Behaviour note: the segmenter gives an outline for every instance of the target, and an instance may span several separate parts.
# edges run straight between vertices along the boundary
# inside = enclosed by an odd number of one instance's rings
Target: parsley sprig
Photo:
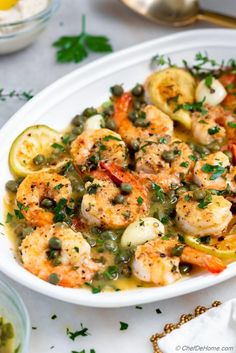
[[[31,99],[33,97],[32,90],[26,91],[20,91],[12,90],[8,92],[7,92],[2,88],[0,88],[0,101],[5,101],[10,98],[16,98],[20,100],[24,100],[27,101]]]
[[[208,173],[212,173],[211,177],[210,175],[210,180],[215,180],[219,177],[225,173],[225,168],[223,166],[217,165],[211,165],[206,163],[206,164],[203,165],[201,169],[203,170],[201,171]]]
[[[89,54],[89,52],[102,53],[109,53],[113,50],[108,38],[104,36],[94,36],[86,33],[86,19],[84,14],[82,17],[82,29],[80,34],[76,36],[63,36],[53,43],[54,47],[58,48],[56,56],[57,62],[62,63],[66,63],[71,62],[78,63],[85,59]]]

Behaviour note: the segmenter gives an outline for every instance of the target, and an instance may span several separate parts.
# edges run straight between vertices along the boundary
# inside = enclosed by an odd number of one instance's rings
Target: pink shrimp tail
[[[214,256],[210,256],[210,254],[208,258],[207,256],[205,259],[205,267],[209,272],[214,273],[216,274],[221,272],[226,269],[227,266],[218,258]]]

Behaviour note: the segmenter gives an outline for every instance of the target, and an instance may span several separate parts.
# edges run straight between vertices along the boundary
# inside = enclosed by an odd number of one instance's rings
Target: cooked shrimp
[[[127,149],[125,144],[122,140],[120,135],[110,130],[103,128],[105,129],[93,130],[89,130],[85,131],[80,135],[77,138],[72,144],[71,149],[71,153],[73,157],[75,164],[79,167],[81,171],[84,171],[96,168],[98,164],[99,160],[107,160],[115,163],[122,166],[127,166]]]
[[[30,175],[28,175],[19,186],[16,197],[17,202],[21,204],[22,210],[21,210],[26,220],[33,226],[44,226],[53,223],[54,216],[52,212],[47,211],[41,207],[41,201],[46,198],[49,198],[53,200],[57,203],[62,199],[68,200],[70,199],[72,190],[70,180],[61,175],[54,173],[41,172]]]
[[[86,183],[87,192],[83,197],[81,207],[82,214],[88,224],[92,225],[101,226],[105,228],[119,228],[128,226],[131,223],[147,214],[149,207],[147,192],[144,186],[140,183],[138,178],[131,173],[126,171],[122,168],[113,164],[109,164],[103,163],[102,165],[107,171],[109,178],[95,178],[92,183],[90,182]],[[128,183],[132,188],[131,192],[125,196],[121,203],[116,203],[115,198],[122,193],[118,186],[122,183]]]
[[[211,107],[207,105],[206,106],[208,112],[204,115],[197,112],[192,115],[192,132],[193,136],[197,142],[203,145],[207,145],[216,140],[222,142],[226,135],[225,128],[218,124],[226,114],[223,108],[219,106],[215,107]]]
[[[25,238],[22,242],[20,249],[22,256],[23,266],[29,271],[40,278],[46,281],[50,279],[49,275],[56,274],[58,277],[58,285],[66,287],[79,287],[92,279],[94,275],[99,269],[99,265],[91,259],[90,246],[80,232],[75,232],[66,225],[49,225],[37,229]],[[50,250],[50,239],[55,238],[60,245],[58,250]],[[57,263],[54,262],[56,258]]]
[[[147,127],[139,127],[135,126],[131,120],[129,120],[128,113],[132,105],[132,97],[130,93],[125,93],[119,98],[115,104],[115,109],[114,120],[115,120],[118,132],[122,137],[127,144],[130,146],[133,140],[140,140],[147,139],[151,136],[156,135],[160,136],[173,134],[173,122],[170,117],[154,106],[152,105],[147,105],[142,111],[144,114],[145,119],[147,123]]]
[[[198,185],[207,189],[224,190],[227,186],[227,181],[225,176],[228,168],[230,164],[229,158],[222,152],[217,152],[209,155],[205,158],[196,162],[194,169],[194,182]]]
[[[218,273],[224,270],[226,267],[221,260],[214,256],[208,255],[192,248],[188,246],[183,246],[182,253],[179,257],[172,255],[172,249],[179,243],[175,240],[163,240],[159,238],[145,243],[136,247],[135,256],[132,267],[134,275],[141,280],[147,282],[151,282],[157,285],[161,285],[162,286],[170,284],[181,278],[179,267],[180,262],[189,263],[203,268],[213,273]]]
[[[228,225],[232,217],[232,214],[230,210],[232,204],[222,196],[212,195],[209,194],[207,198],[201,202],[193,199],[193,192],[188,192],[180,197],[177,203],[176,208],[176,217],[177,223],[181,230],[189,234],[200,236],[209,235],[216,236],[220,235],[223,231]]]
[[[163,140],[152,138],[145,141],[140,146],[140,150],[135,154],[136,164],[136,169],[142,177],[145,177],[151,181],[156,183],[162,187],[166,192],[170,188],[172,184],[180,184],[182,178],[188,179],[192,175],[192,171],[194,163],[191,158],[192,152],[189,146],[185,143],[176,140],[171,143],[159,143]]]
[[[227,181],[231,191],[234,193],[236,193],[236,167],[231,167],[229,173],[227,175]]]

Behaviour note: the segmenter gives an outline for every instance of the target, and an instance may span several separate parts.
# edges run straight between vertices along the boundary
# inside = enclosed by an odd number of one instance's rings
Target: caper
[[[182,186],[183,187],[179,187],[176,191],[178,195],[180,195],[188,191],[188,189],[186,187]]]
[[[135,152],[139,150],[139,146],[140,144],[138,140],[136,139],[135,139],[131,141],[131,147]]]
[[[149,122],[147,120],[140,118],[139,118],[134,121],[134,125],[137,127],[145,127],[149,126]]]
[[[107,119],[105,125],[106,128],[111,130],[115,130],[116,129],[116,125],[115,121],[111,119]]]
[[[110,105],[104,109],[103,113],[107,116],[112,116],[114,113],[114,107],[112,104]]]
[[[56,258],[52,260],[52,265],[55,266],[55,267],[60,265],[62,261],[61,262],[61,257],[60,256],[56,256],[58,257],[54,257]]]
[[[137,85],[133,88],[131,92],[133,96],[138,97],[142,96],[144,92],[144,90],[143,85],[139,84],[135,84]]]
[[[216,152],[220,150],[220,146],[217,141],[215,141],[211,142],[211,143],[207,145],[207,148],[212,152]]]
[[[126,194],[130,194],[132,191],[132,186],[130,184],[126,183],[121,183],[120,187],[122,192]]]
[[[131,256],[130,252],[125,250],[122,250],[116,255],[115,262],[119,264],[120,263],[128,263],[130,261],[131,257]]]
[[[115,241],[111,240],[106,240],[104,243],[105,248],[109,251],[114,252],[118,249],[118,247]]]
[[[210,152],[210,150],[204,146],[196,145],[195,146],[195,151],[201,154],[209,154]]]
[[[25,237],[30,234],[34,231],[34,228],[30,227],[27,227],[23,229],[22,232],[22,237]]]
[[[120,194],[116,196],[113,201],[115,205],[116,204],[120,204],[124,203],[125,197],[122,195]]]
[[[174,256],[178,256],[179,258],[182,254],[184,249],[184,245],[177,245],[173,247],[171,251],[171,255]]]
[[[115,85],[111,87],[110,90],[113,96],[117,97],[121,96],[124,92],[124,90],[122,86],[120,85]]]
[[[99,235],[103,232],[102,231],[100,228],[96,227],[92,227],[91,229],[91,233],[95,235]]]
[[[48,244],[50,249],[56,250],[60,250],[62,247],[62,243],[60,239],[56,237],[52,237],[51,239],[50,237]]]
[[[133,122],[135,122],[139,117],[139,115],[137,111],[132,111],[128,113],[128,117],[130,121],[131,120]]]
[[[133,103],[133,108],[137,110],[139,110],[141,107],[141,102],[137,100],[136,99]]]
[[[45,156],[41,154],[36,155],[33,159],[33,163],[37,166],[45,164],[46,160]]]
[[[78,195],[78,197],[83,197],[83,196],[85,193],[85,189],[84,185],[83,185],[80,183],[76,181],[77,182],[73,181],[75,182],[72,182],[72,190],[76,192]]]
[[[192,266],[189,264],[180,264],[179,267],[180,273],[183,275],[187,275],[191,272]]]
[[[113,240],[113,241],[117,239],[118,235],[117,237],[117,234],[110,230],[108,230],[101,233],[102,240],[103,239],[108,239]]]
[[[50,198],[46,198],[41,201],[41,206],[47,208],[51,208],[54,204],[53,200],[49,199]]]
[[[73,127],[72,134],[72,135],[76,135],[76,136],[80,135],[83,131],[83,125],[79,126],[78,126],[74,128]]]
[[[206,191],[202,189],[197,189],[193,191],[193,199],[197,201],[199,201],[205,198],[206,194]]]
[[[16,193],[19,185],[18,185],[17,181],[13,180],[9,180],[6,184],[6,188],[7,190],[12,192],[15,193]]]
[[[84,117],[81,115],[76,115],[72,120],[72,124],[76,126],[79,126],[83,125],[84,121]]]
[[[231,164],[233,160],[233,156],[231,151],[226,150],[223,152],[229,159],[229,160]]]
[[[174,155],[173,151],[169,151],[165,150],[164,152],[163,150],[162,157],[166,162],[173,162],[175,159],[175,153]]]
[[[193,191],[199,188],[199,186],[193,183],[189,184],[189,190],[192,191]]]
[[[96,114],[97,114],[97,110],[95,108],[91,107],[87,108],[83,111],[82,115],[83,113],[83,116],[88,117],[88,118]]]
[[[119,266],[119,273],[120,275],[125,277],[127,278],[131,277],[132,273],[132,271],[131,267],[127,264],[123,264]]]
[[[51,273],[48,278],[48,282],[54,285],[56,285],[60,282],[60,278],[58,274],[54,273]]]

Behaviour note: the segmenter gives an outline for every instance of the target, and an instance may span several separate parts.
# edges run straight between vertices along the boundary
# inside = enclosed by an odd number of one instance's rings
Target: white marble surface
[[[147,305],[143,305],[141,310],[133,308],[109,309],[102,309],[86,308],[60,302],[33,292],[7,279],[1,273],[0,278],[5,280],[18,290],[28,307],[33,327],[37,327],[32,333],[29,353],[47,353],[51,352],[64,353],[71,353],[72,350],[80,352],[84,349],[89,353],[92,348],[98,353],[133,353],[151,353],[152,349],[149,340],[150,335],[157,331],[161,331],[164,323],[176,321],[181,313],[188,312],[198,304],[208,305],[215,299],[226,300],[235,296],[236,288],[236,280],[232,279],[215,287],[177,298]],[[32,90],[36,93],[49,84],[79,66],[74,64],[59,65],[55,63],[54,50],[51,46],[52,42],[61,35],[68,34],[74,34],[80,31],[80,21],[82,13],[86,14],[88,31],[95,34],[104,34],[110,37],[115,51],[140,42],[183,30],[157,26],[143,19],[127,10],[116,0],[62,0],[61,8],[54,17],[48,29],[34,45],[19,53],[12,55],[0,57],[0,86],[7,90]],[[227,13],[236,15],[236,5],[235,0],[203,0],[202,4],[206,7]],[[23,103],[15,99],[11,99],[5,102],[0,102],[0,125],[3,125]],[[80,328],[80,323],[89,328],[90,335],[86,337],[78,337],[74,343],[66,336],[66,328],[69,327],[72,331]],[[129,326],[127,331],[119,331],[119,321],[127,322]],[[199,23],[185,29],[211,27],[211,25]],[[81,65],[95,59],[95,55],[84,61]],[[57,320],[50,320],[53,314],[57,315]],[[161,310],[163,314],[156,314],[157,307]]]

